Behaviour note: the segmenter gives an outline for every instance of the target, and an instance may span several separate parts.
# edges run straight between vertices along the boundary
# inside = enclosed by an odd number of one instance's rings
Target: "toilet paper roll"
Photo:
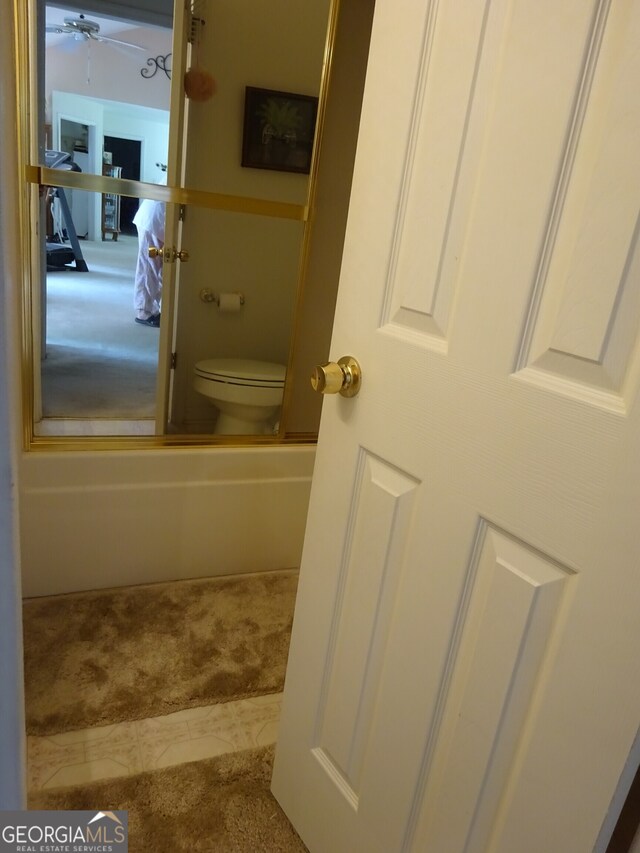
[[[241,305],[241,295],[238,293],[221,293],[219,296],[219,303],[218,307],[220,312],[231,313],[236,313],[240,311]]]

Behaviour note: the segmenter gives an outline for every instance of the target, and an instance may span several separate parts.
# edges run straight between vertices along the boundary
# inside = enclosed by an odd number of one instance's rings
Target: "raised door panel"
[[[466,574],[464,589],[455,622],[464,626],[450,656],[451,677],[441,700],[446,707],[436,753],[430,765],[421,799],[423,806],[416,837],[420,838],[419,848],[439,851],[484,850],[511,771],[522,730],[531,706],[545,654],[557,628],[560,607],[574,571],[481,518]]]
[[[447,351],[449,326],[464,238],[472,204],[474,178],[483,140],[480,124],[470,121],[473,112],[486,110],[495,63],[482,64],[484,49],[491,50],[503,24],[504,6],[491,0],[470,5],[462,0],[447,3],[431,2],[412,12],[422,39],[415,90],[415,113],[406,138],[403,181],[397,205],[393,244],[388,266],[386,292],[381,324],[385,332],[441,352]]]
[[[636,3],[609,3],[604,0],[598,4],[595,29],[586,50],[587,57],[577,91],[556,192],[550,209],[517,367],[519,378],[622,412],[633,395],[640,366],[640,252],[638,241],[640,198],[640,159],[630,153],[640,150],[640,95],[636,84],[640,76],[640,11]]]
[[[336,607],[332,621],[333,627],[323,680],[324,687],[320,702],[313,751],[317,759],[337,782],[354,809],[358,809],[361,777],[365,754],[370,744],[372,716],[379,688],[382,660],[390,628],[390,615],[394,609],[395,592],[402,570],[405,539],[410,527],[419,481],[361,449],[359,456],[356,484],[351,502],[352,510],[345,541]]]

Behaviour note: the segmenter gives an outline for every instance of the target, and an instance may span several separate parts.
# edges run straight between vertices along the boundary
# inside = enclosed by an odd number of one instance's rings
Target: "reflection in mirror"
[[[170,410],[170,431],[180,433],[273,434],[278,424],[288,358],[299,269],[299,258],[304,226],[300,221],[189,207],[186,212],[182,244],[190,253],[189,263],[180,265],[175,338],[176,364]],[[220,418],[220,411],[228,411],[231,395],[238,406],[233,424],[228,417]],[[220,359],[227,359],[225,364],[213,363]]]
[[[319,417],[318,400],[309,405],[308,366],[325,358],[328,348],[361,97],[373,0],[341,0],[338,38],[325,56],[325,44],[333,0],[314,0],[303,7],[294,0],[276,0],[266,5],[250,0],[204,0],[191,62],[214,74],[217,94],[206,102],[190,101],[183,150],[184,176],[171,183],[205,193],[221,193],[234,202],[230,209],[216,209],[216,199],[186,197],[186,217],[180,222],[167,209],[167,247],[190,252],[190,263],[165,264],[161,330],[137,328],[146,334],[146,354],[134,357],[150,365],[149,352],[158,356],[138,400],[127,405],[113,397],[100,413],[76,399],[70,407],[72,371],[56,371],[52,351],[65,340],[80,348],[79,331],[90,326],[88,301],[111,288],[103,283],[92,291],[78,285],[108,258],[115,264],[104,276],[121,276],[119,317],[126,326],[126,339],[136,332],[125,291],[131,292],[137,237],[131,224],[138,200],[67,189],[88,274],[57,268],[31,286],[34,347],[34,418],[36,435],[92,434],[127,435],[138,431],[209,436],[222,429],[221,411],[198,386],[196,368],[203,361],[231,358],[291,368],[284,390],[284,420],[279,435],[315,434]],[[175,163],[171,152],[180,150],[177,130],[168,130],[169,80],[161,71],[148,81],[140,73],[142,63],[137,49],[62,32],[49,32],[46,63],[41,63],[40,163],[45,163],[45,125],[47,149],[69,155],[84,173],[113,175],[161,183],[157,163]],[[312,221],[302,221],[309,198],[309,175],[283,168],[261,168],[259,162],[241,164],[246,89],[291,94],[302,102],[319,96],[325,58],[331,55],[334,71],[327,110]],[[142,7],[167,6],[167,0],[135,0],[126,6],[99,0],[68,0],[66,7],[43,0],[29,0],[39,8],[41,54],[45,53],[45,26],[82,15],[100,25],[99,35],[148,47],[148,53],[171,52],[169,45],[154,47],[145,37],[168,37],[168,30],[149,28],[140,15]],[[279,404],[266,421],[252,427],[255,435],[273,435],[279,420]],[[85,306],[63,332],[56,323],[73,312],[79,288]],[[113,323],[112,302],[96,307],[103,331]],[[266,216],[249,212],[251,199],[261,199],[270,208]],[[241,381],[281,384],[281,376],[244,376]],[[134,352],[134,344],[120,347],[107,337],[101,350]],[[56,238],[49,223],[48,234],[69,249],[69,230]],[[223,432],[246,433],[245,429],[228,422]],[[116,8],[133,19],[106,17]],[[185,31],[181,17],[175,20],[176,33]],[[184,15],[183,4],[176,4],[176,15]],[[155,381],[155,404],[148,404]],[[173,73],[181,91],[181,71]],[[235,293],[244,295],[236,311]],[[278,154],[275,165],[289,163]]]
[[[46,231],[46,278],[41,300],[42,316],[41,356],[41,419],[36,425],[36,435],[137,434],[154,434],[154,428],[159,329],[155,317],[159,312],[162,283],[162,264],[148,257],[147,245],[162,245],[164,214],[164,204],[143,199],[132,220],[122,218],[118,233],[107,231],[107,240],[75,239],[74,228],[93,207],[102,206],[102,221],[108,225],[120,198],[83,191],[49,187],[46,191],[42,231]]]
[[[34,431],[35,435],[154,434],[159,329],[134,323],[140,312],[134,303],[138,241],[138,199],[75,189],[47,188],[41,206],[41,288],[34,291]],[[171,51],[172,47],[170,4],[160,0],[157,11],[144,12],[132,2],[127,21],[113,14],[113,7],[106,3],[48,3],[38,0],[40,120],[39,146],[41,163],[52,168],[160,184],[165,183],[168,155]],[[161,57],[162,69],[152,76],[148,59]]]
[[[97,16],[58,4],[46,4],[44,11],[45,38],[44,73],[44,102],[45,148],[69,152],[83,172],[101,175],[104,165],[119,167],[119,177],[158,183],[159,173],[156,163],[167,163],[169,122],[170,78],[161,70],[150,78],[146,59],[160,57],[170,70],[172,30],[160,27],[144,26],[136,22]]]
[[[278,432],[299,282],[304,226],[303,221],[189,207],[182,228],[181,245],[190,252],[190,262],[178,270],[175,337],[176,364],[167,431],[182,434],[273,434]],[[309,153],[316,99],[320,91],[330,0],[317,0],[301,5],[293,0],[278,0],[265,4],[249,0],[204,3],[209,20],[199,33],[198,51],[203,65],[215,73],[217,92],[211,102],[190,105],[185,160],[186,185],[243,198],[260,198],[278,204],[306,206],[309,195]],[[224,296],[224,308],[200,298],[203,291]],[[247,139],[251,138],[255,146],[249,150]]]
[[[130,268],[136,237],[132,222],[138,200],[67,189],[75,229],[90,272],[48,272],[42,315],[48,325],[43,341],[41,415],[38,431],[137,433],[144,418],[143,431],[210,434],[223,431],[219,408],[195,388],[194,365],[217,357],[277,365],[278,378],[247,376],[248,364],[236,384],[269,383],[277,388],[279,399],[267,421],[256,422],[251,428],[226,418],[225,432],[272,434],[277,431],[297,290],[304,225],[300,220],[190,208],[180,238],[173,234],[170,245],[189,250],[191,262],[176,269],[175,303],[166,313],[174,325],[173,334],[164,334],[158,361],[151,372],[148,345],[144,355],[133,345],[131,328],[114,332],[124,316],[123,287],[114,286]],[[160,69],[153,79],[139,72],[149,58],[171,53],[171,31],[142,25],[140,20],[123,20],[82,9],[75,0],[65,5],[39,0],[44,37],[44,133],[46,149],[68,155],[82,172],[158,183],[157,164],[169,162],[169,79]],[[194,55],[190,63],[216,72],[216,98],[205,103],[191,102],[185,143],[185,185],[208,191],[304,206],[308,197],[310,176],[285,169],[268,170],[241,166],[245,90],[248,85],[317,99],[321,82],[330,0],[316,0],[303,9],[291,0],[280,0],[265,7],[250,0],[232,4],[205,2],[199,6],[202,25],[191,29]],[[68,344],[78,355],[83,349],[81,328],[90,329],[87,311],[99,315],[106,338],[93,329],[88,335],[115,369],[115,354],[126,349],[146,364],[137,402],[125,391],[134,376],[123,361],[118,383],[100,382],[102,404],[97,406],[96,386],[81,392],[77,373],[95,376],[98,366],[86,350],[74,370],[58,348]],[[110,279],[119,301],[117,320],[106,304],[96,306],[94,297],[110,288],[106,281],[94,288],[68,286],[69,278],[87,280],[95,268]],[[156,379],[169,400],[164,424],[151,403]],[[63,316],[78,317],[72,302],[82,290],[83,321],[59,324]],[[236,292],[243,292],[243,307],[232,317],[227,309]],[[50,237],[68,248],[71,236],[64,227]],[[206,288],[221,296],[219,303],[205,303],[198,295]],[[82,419],[111,419],[109,425],[81,424]],[[171,369],[171,350],[178,351],[177,368]],[[139,4],[131,3],[132,18]]]

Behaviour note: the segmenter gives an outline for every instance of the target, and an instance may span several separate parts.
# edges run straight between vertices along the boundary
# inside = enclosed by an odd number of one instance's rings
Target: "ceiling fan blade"
[[[72,39],[65,39],[56,46],[56,50],[60,53],[66,55],[72,55],[78,53],[83,49],[84,43],[71,38]]]
[[[116,45],[120,45],[128,48],[132,48],[137,50],[146,51],[146,48],[139,45],[116,39],[110,37],[90,35],[90,38],[97,41]]]

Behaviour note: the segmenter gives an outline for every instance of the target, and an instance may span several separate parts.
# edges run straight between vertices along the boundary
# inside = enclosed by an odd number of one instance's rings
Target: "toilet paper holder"
[[[200,292],[200,298],[203,302],[208,303],[214,303],[219,306],[220,302],[220,294],[217,293],[207,288],[203,288]],[[240,305],[245,305],[245,298],[243,293],[237,291],[233,293],[236,293],[240,298]]]

